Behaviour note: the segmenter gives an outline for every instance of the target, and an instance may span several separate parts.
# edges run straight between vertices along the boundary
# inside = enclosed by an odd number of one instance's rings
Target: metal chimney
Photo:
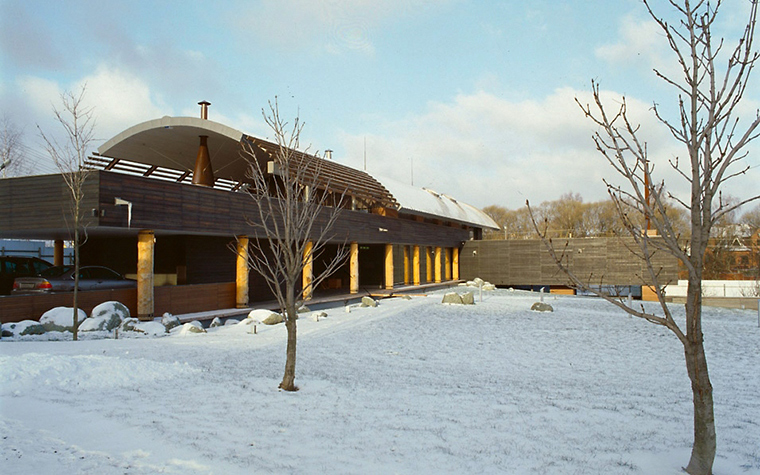
[[[208,119],[208,108],[211,104],[212,103],[206,101],[202,101],[197,104],[201,106],[201,113],[200,118],[206,120]]]

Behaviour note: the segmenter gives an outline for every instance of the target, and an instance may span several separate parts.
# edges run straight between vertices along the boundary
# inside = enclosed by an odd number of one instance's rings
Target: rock
[[[399,295],[398,297],[405,300],[411,300],[412,298],[411,296],[406,294],[401,294],[403,295]]]
[[[496,286],[494,284],[490,283],[485,283],[482,288],[485,291],[492,291],[496,290]]]
[[[45,328],[38,321],[30,320],[25,320],[20,322],[13,322],[2,324],[2,337],[14,337],[22,335],[37,335],[45,333]]]
[[[473,281],[476,287],[478,287],[483,284],[484,284],[484,280],[476,277]]]
[[[65,307],[56,307],[44,313],[41,317],[39,323],[44,327],[46,331],[66,331],[73,332],[73,308]],[[80,308],[77,313],[78,315],[78,323],[81,324],[87,317],[86,313]]]
[[[318,322],[321,319],[323,319],[327,317],[329,315],[325,312],[324,311],[316,313],[313,316],[314,321]]]
[[[181,325],[179,318],[169,313],[165,313],[162,318],[161,322],[168,331],[172,329]]]
[[[270,311],[270,315],[265,318],[261,321],[262,324],[269,325],[275,325],[284,322],[285,320],[282,314],[271,312]]]
[[[198,321],[192,321],[194,322],[185,323],[182,327],[179,333],[181,335],[193,334],[206,333],[206,331]]]
[[[304,305],[297,309],[297,313],[307,313],[311,311],[306,305]]]
[[[462,299],[460,295],[458,293],[454,292],[450,292],[445,294],[444,295],[442,301],[443,304],[463,304]]]
[[[222,326],[222,324],[221,320],[218,316],[214,318],[210,324],[211,329],[212,328],[215,328],[221,326]]]
[[[107,301],[96,306],[91,313],[91,318],[106,317],[110,319],[112,323],[107,330],[111,330],[121,324],[121,322],[131,316],[128,308],[123,304],[117,301]]]
[[[377,307],[377,303],[373,298],[368,296],[363,296],[361,302],[361,307]]]
[[[460,295],[461,301],[462,304],[469,305],[474,305],[475,303],[474,296],[473,292],[467,292],[465,293]]]
[[[131,317],[123,320],[120,326],[120,330],[123,332],[130,331],[139,331],[138,327],[139,321],[137,318]]]
[[[239,320],[230,318],[231,319],[227,319],[224,323],[224,326],[231,326],[236,325],[241,322]]]
[[[92,318],[88,318],[79,325],[79,331],[85,332],[98,331],[110,331],[115,328],[116,328],[121,324],[121,320],[119,316],[115,314],[110,314],[109,316],[105,316]]]
[[[544,312],[553,312],[553,307],[550,305],[546,303],[542,302],[536,302],[532,305],[531,310],[535,311]]]

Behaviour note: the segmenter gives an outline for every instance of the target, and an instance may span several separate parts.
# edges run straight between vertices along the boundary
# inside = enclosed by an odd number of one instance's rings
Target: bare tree
[[[252,251],[248,255],[248,266],[264,278],[279,304],[287,330],[286,365],[280,388],[287,391],[296,391],[295,378],[297,333],[297,309],[319,284],[341,266],[349,253],[344,241],[332,257],[324,256],[325,246],[336,238],[331,231],[343,206],[346,189],[334,186],[323,166],[323,161],[315,156],[297,151],[303,123],[296,117],[291,128],[280,116],[277,99],[269,105],[269,112],[262,111],[265,121],[274,133],[276,145],[263,164],[259,158],[261,154],[253,143],[244,143],[243,152],[250,163],[250,176],[252,183],[248,191],[258,205],[258,217],[248,220],[260,237],[252,242]],[[312,276],[310,284],[299,294],[299,289],[304,269],[312,268],[308,263],[325,257],[325,265],[319,273]]]
[[[37,126],[45,145],[46,150],[61,173],[62,178],[70,194],[70,214],[73,220],[74,275],[75,279],[73,295],[73,339],[78,340],[78,290],[79,284],[80,250],[86,236],[83,224],[83,212],[82,205],[85,195],[85,183],[90,173],[89,169],[85,167],[85,163],[90,145],[93,140],[94,124],[93,109],[85,106],[83,102],[87,86],[82,86],[78,93],[67,91],[61,94],[62,109],[54,108],[56,120],[64,130],[64,140],[60,141],[44,133],[41,128]]]
[[[28,174],[30,169],[23,157],[21,150],[23,146],[23,134],[10,119],[9,117],[4,115],[0,121],[0,176],[4,177]]]
[[[722,199],[720,189],[727,181],[747,171],[748,167],[741,162],[747,155],[747,145],[758,136],[760,113],[756,113],[749,123],[740,127],[740,104],[758,55],[753,46],[758,0],[753,0],[744,32],[734,49],[722,55],[723,41],[714,41],[711,30],[717,16],[721,2],[669,0],[681,20],[672,25],[653,12],[648,0],[642,0],[650,15],[659,26],[678,62],[680,77],[669,77],[657,70],[655,75],[677,90],[679,115],[674,119],[665,118],[656,103],[652,108],[657,119],[685,149],[686,157],[675,157],[669,164],[690,186],[689,200],[681,200],[667,192],[662,182],[656,183],[653,177],[654,164],[648,158],[646,144],[640,136],[639,128],[629,121],[625,97],[612,112],[603,105],[598,84],[592,82],[594,105],[577,103],[598,128],[593,138],[597,149],[623,179],[626,187],[605,183],[628,232],[638,246],[636,252],[645,262],[648,275],[642,277],[653,286],[660,303],[657,311],[628,307],[624,301],[601,295],[630,314],[669,329],[683,345],[687,372],[692,385],[694,437],[691,458],[685,470],[692,475],[711,474],[716,451],[716,436],[713,406],[713,395],[704,348],[701,316],[704,258],[712,226],[740,206],[760,197],[753,196],[731,203]],[[683,261],[688,273],[685,325],[676,321],[665,301],[663,280],[651,257],[660,252],[667,253]],[[690,235],[685,242],[667,213],[666,203],[668,198],[676,201],[689,212]],[[534,220],[535,230],[542,235],[550,253],[575,286],[588,289],[588,283],[572,273],[563,262],[563,253],[556,250]],[[722,66],[717,63],[727,56],[727,64]],[[636,224],[636,215],[644,221],[644,225]]]

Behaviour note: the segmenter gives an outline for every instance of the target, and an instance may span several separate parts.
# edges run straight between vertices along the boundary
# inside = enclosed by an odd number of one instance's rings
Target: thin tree
[[[21,150],[23,146],[23,134],[10,119],[9,117],[4,115],[0,121],[0,177],[23,175],[29,173],[30,169],[23,157]]]
[[[740,126],[739,108],[758,54],[753,48],[758,0],[752,0],[745,30],[734,49],[722,54],[723,41],[714,41],[711,29],[716,19],[721,2],[668,0],[681,19],[672,25],[653,12],[649,1],[643,0],[649,14],[659,26],[679,66],[679,77],[669,77],[655,69],[654,73],[677,91],[678,118],[666,118],[656,103],[652,109],[657,119],[684,148],[685,156],[672,159],[669,164],[690,186],[690,198],[682,200],[667,192],[663,182],[656,182],[653,176],[654,166],[650,161],[638,127],[629,121],[625,98],[611,111],[604,106],[598,84],[592,82],[593,105],[577,103],[598,128],[593,138],[597,149],[623,179],[624,187],[605,182],[625,226],[636,245],[635,251],[644,260],[647,276],[642,276],[655,291],[660,304],[656,312],[627,306],[626,302],[597,293],[630,314],[669,329],[683,345],[687,372],[691,382],[693,397],[693,446],[686,472],[695,475],[711,474],[716,451],[716,434],[713,407],[713,390],[709,376],[703,341],[702,318],[702,282],[705,252],[712,227],[723,217],[742,205],[760,197],[753,196],[731,203],[721,198],[721,187],[731,179],[746,172],[748,168],[742,161],[747,155],[747,145],[758,136],[760,113],[756,113],[749,123]],[[688,273],[688,287],[685,308],[685,324],[677,322],[665,302],[663,278],[652,257],[661,252],[668,253],[683,262]],[[685,242],[667,213],[668,197],[683,206],[689,213],[690,235]],[[534,219],[535,230],[543,236],[550,254],[576,287],[588,289],[588,282],[573,274],[564,260],[564,252],[557,251]],[[725,56],[728,60],[724,66],[717,63]]]
[[[67,91],[61,94],[62,109],[53,108],[57,123],[64,129],[64,139],[60,141],[44,132],[37,126],[46,150],[59,170],[70,195],[69,213],[73,221],[72,227],[74,256],[73,329],[73,339],[78,340],[78,297],[80,258],[80,249],[86,239],[86,231],[83,225],[84,219],[82,206],[85,196],[85,183],[91,171],[84,165],[93,138],[94,126],[93,108],[84,106],[83,101],[87,86],[82,86],[78,93]]]
[[[316,287],[342,265],[349,253],[344,240],[333,257],[324,256],[325,246],[336,239],[332,231],[344,202],[346,190],[335,186],[323,166],[324,161],[313,155],[298,151],[300,137],[304,124],[296,117],[291,127],[280,115],[277,99],[269,104],[269,111],[262,111],[265,121],[274,134],[276,144],[273,150],[267,150],[267,160],[262,163],[260,150],[256,145],[243,141],[243,153],[250,162],[250,184],[248,191],[257,204],[258,216],[248,219],[258,237],[251,242],[252,251],[248,255],[248,266],[264,278],[278,303],[285,320],[287,331],[286,361],[284,375],[279,387],[286,391],[298,391],[295,381],[297,335],[297,310]],[[299,293],[304,270],[312,267],[309,263],[325,257],[325,267],[318,274],[313,275],[309,284]]]

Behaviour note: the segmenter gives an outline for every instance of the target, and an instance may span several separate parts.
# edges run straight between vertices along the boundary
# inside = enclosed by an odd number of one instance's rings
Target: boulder
[[[210,327],[213,328],[219,327],[223,325],[222,324],[221,320],[218,316],[214,318],[210,324]]]
[[[185,323],[182,327],[179,333],[181,335],[193,334],[206,333],[206,331],[198,321],[192,321],[194,322]]]
[[[363,296],[361,302],[361,307],[377,307],[377,303],[373,298],[368,296]]]
[[[536,302],[532,305],[531,310],[535,311],[544,312],[553,312],[553,307],[550,305],[546,303],[542,302]]]
[[[484,284],[482,288],[485,291],[492,291],[496,290],[496,286],[493,284],[488,282]]]
[[[161,322],[168,331],[172,329],[181,325],[179,318],[169,313],[165,313],[162,318]]]
[[[269,325],[275,325],[284,322],[285,320],[282,314],[271,312],[269,316],[268,316],[262,320],[261,321],[262,324]]]
[[[119,326],[122,321],[117,314],[110,314],[107,316],[88,318],[80,324],[79,331],[85,332],[96,331],[110,331]]]
[[[44,327],[46,331],[66,331],[73,332],[73,308],[65,307],[56,307],[44,313],[41,317],[39,323]],[[81,324],[87,317],[86,313],[80,308],[77,313],[78,315],[78,323]]]
[[[460,295],[461,301],[462,304],[469,305],[474,305],[475,301],[473,292],[467,292],[465,293]]]
[[[225,320],[224,325],[225,326],[231,326],[236,325],[241,322],[240,321],[236,319],[228,318],[230,319]]]
[[[125,319],[130,317],[130,311],[125,305],[117,301],[107,301],[96,306],[91,313],[91,318],[102,317],[107,317],[111,318],[115,314],[118,318],[117,326]],[[107,329],[109,330],[115,328],[115,326]]]
[[[36,322],[27,325],[24,329],[20,331],[20,335],[43,335],[46,331],[44,326]]]
[[[140,331],[138,328],[139,322],[138,318],[130,317],[123,320],[120,326],[120,330],[123,332],[128,331]]]
[[[313,315],[313,320],[317,322],[321,319],[323,319],[327,317],[328,315],[326,312],[322,311],[323,312],[318,312]]]
[[[304,305],[297,309],[297,313],[307,313],[311,311],[306,305]]]
[[[38,321],[30,320],[26,320],[19,322],[14,322],[2,324],[1,331],[3,337],[14,337],[22,335],[37,335],[45,333],[45,328]]]
[[[443,304],[463,304],[462,299],[460,295],[458,293],[454,292],[450,292],[445,294],[444,295],[442,301]]]

